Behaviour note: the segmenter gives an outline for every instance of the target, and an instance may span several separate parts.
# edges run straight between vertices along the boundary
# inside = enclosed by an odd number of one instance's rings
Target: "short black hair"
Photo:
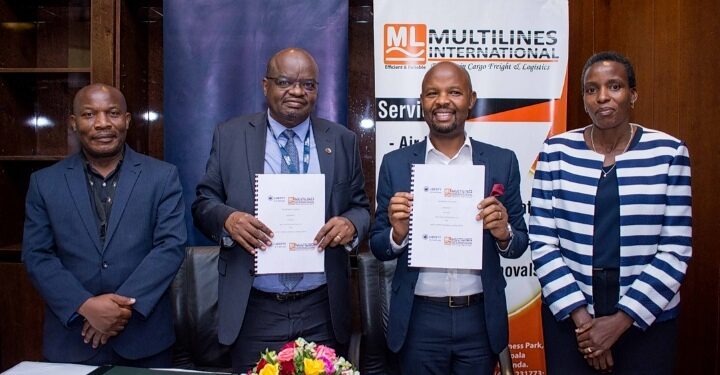
[[[623,65],[627,75],[629,88],[636,89],[636,79],[634,69],[632,64],[628,58],[621,54],[613,51],[603,51],[593,55],[588,59],[583,68],[581,78],[581,92],[584,92],[584,80],[588,70],[594,63],[605,61],[612,61],[617,62]]]

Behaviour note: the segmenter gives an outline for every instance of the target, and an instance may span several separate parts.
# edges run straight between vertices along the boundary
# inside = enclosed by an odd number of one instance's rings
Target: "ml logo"
[[[387,65],[422,65],[426,63],[427,53],[427,26],[424,24],[384,24],[384,63]]]

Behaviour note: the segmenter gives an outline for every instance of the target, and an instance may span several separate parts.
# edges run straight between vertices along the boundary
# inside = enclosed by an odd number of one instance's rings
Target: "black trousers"
[[[260,358],[260,354],[267,349],[278,352],[285,343],[301,337],[309,341],[328,346],[336,350],[339,356],[346,356],[347,349],[336,341],[331,322],[327,290],[327,286],[322,286],[315,291],[301,298],[280,301],[270,296],[251,292],[242,327],[238,337],[231,347],[231,358],[233,371],[240,374],[254,367]]]
[[[673,373],[676,353],[677,324],[675,319],[667,321],[654,323],[645,332],[632,325],[611,348],[614,364],[613,374],[644,375],[660,375]],[[548,307],[542,304],[542,316],[547,375],[593,375],[601,373],[592,368],[577,349],[577,342],[574,330],[576,328],[571,318],[557,322]],[[619,297],[619,273],[617,269],[599,270],[593,273],[593,294],[596,316],[614,315]]]

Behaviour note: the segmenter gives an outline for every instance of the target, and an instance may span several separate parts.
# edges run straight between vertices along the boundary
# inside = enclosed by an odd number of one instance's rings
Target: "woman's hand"
[[[619,311],[612,315],[596,318],[576,329],[576,336],[578,343],[578,349],[584,354],[586,358],[598,358],[604,355],[617,341],[622,334],[632,325],[633,321],[626,313]]]

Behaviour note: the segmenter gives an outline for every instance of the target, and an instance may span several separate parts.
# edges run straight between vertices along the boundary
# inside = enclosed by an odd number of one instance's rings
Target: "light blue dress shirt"
[[[294,291],[302,291],[314,289],[322,285],[326,284],[326,275],[321,272],[319,273],[305,273],[301,281],[291,290],[290,290],[280,282],[280,278],[278,274],[259,275],[255,277],[253,284],[254,288],[267,292],[276,293],[282,293]],[[280,148],[285,146],[285,138],[279,135],[288,128],[273,119],[268,110],[268,122],[277,137],[277,140],[268,127],[266,134],[266,139],[264,165],[264,174],[277,174],[281,173],[281,167],[282,159]],[[307,173],[312,174],[319,174],[321,171],[318,159],[317,149],[311,127],[310,119],[309,117],[293,128],[296,135],[293,140],[299,153],[300,169],[301,173],[305,173],[302,164],[302,154],[304,147],[303,143],[308,132],[310,132],[310,160]]]

